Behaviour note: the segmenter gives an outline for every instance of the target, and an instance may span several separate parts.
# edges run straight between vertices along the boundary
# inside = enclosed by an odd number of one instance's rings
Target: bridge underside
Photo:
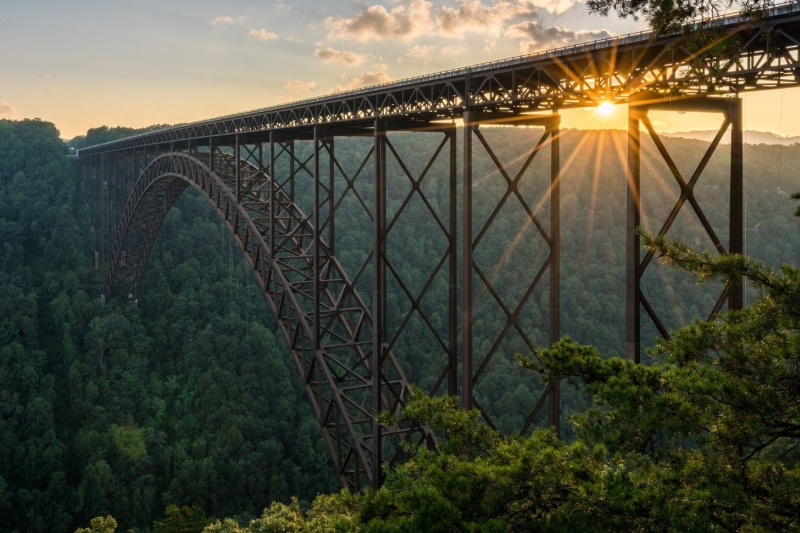
[[[560,109],[592,105],[603,99],[628,104],[626,242],[625,350],[628,357],[639,362],[643,328],[668,338],[670,325],[654,308],[648,282],[655,267],[652,252],[642,253],[637,228],[643,225],[651,234],[668,235],[678,219],[690,212],[717,254],[741,253],[743,241],[742,91],[795,86],[800,82],[800,17],[792,3],[756,24],[724,19],[734,52],[725,58],[708,58],[693,51],[676,37],[654,39],[628,38],[512,60],[158,131],[81,151],[86,181],[99,199],[92,216],[100,259],[109,266],[107,297],[136,298],[159,225],[188,184],[205,194],[233,235],[250,263],[285,336],[343,484],[354,489],[380,485],[387,466],[403,459],[403,442],[435,444],[431,432],[419,426],[383,427],[375,419],[381,411],[399,412],[408,398],[409,383],[421,383],[426,393],[458,395],[464,408],[479,408],[488,423],[499,428],[498,407],[485,405],[488,370],[510,356],[508,349],[533,354],[561,336],[561,153]],[[721,118],[721,128],[698,165],[688,173],[659,137],[650,111],[713,112]],[[513,291],[498,286],[507,256],[486,259],[486,244],[508,229],[501,212],[514,209],[521,235],[539,242],[528,253],[530,275],[512,281]],[[656,155],[674,179],[677,197],[661,218],[643,220],[643,203],[654,195],[642,189],[642,127],[652,141]],[[695,188],[728,132],[731,138],[725,228],[712,223]],[[561,416],[560,384],[529,381],[530,404],[522,407],[515,432],[526,433],[539,424],[559,427]],[[542,127],[540,139],[513,156],[492,142],[487,126],[514,125]],[[412,230],[422,226],[430,249],[410,277],[401,260],[404,240],[417,239]],[[731,284],[721,288],[703,317],[712,320],[725,308],[741,308],[743,287]],[[356,222],[355,236],[370,243],[364,255],[339,246],[354,239],[336,219],[345,206]],[[407,336],[423,337],[431,347],[429,354],[401,354]],[[408,154],[392,138],[410,131],[426,139]],[[501,194],[488,195],[481,186],[488,175],[499,182]],[[530,318],[531,301],[547,301],[547,311]],[[340,158],[336,147],[355,139],[361,143]],[[492,327],[474,331],[487,311],[493,314]],[[476,174],[476,157],[489,161],[487,175]],[[541,194],[531,199],[531,187]]]
[[[242,135],[227,143],[215,138],[114,153],[90,158],[86,175],[103,201],[95,214],[97,225],[116,220],[115,231],[99,235],[98,249],[109,266],[107,298],[137,299],[154,240],[170,207],[189,185],[203,193],[233,235],[248,261],[283,332],[343,485],[354,489],[381,484],[387,466],[403,460],[403,442],[434,446],[434,435],[420,426],[383,427],[375,420],[380,411],[398,412],[408,399],[410,373],[420,380],[414,359],[398,360],[394,352],[404,335],[421,323],[440,353],[434,376],[426,378],[426,393],[459,395],[463,407],[480,409],[489,424],[499,428],[496,411],[482,406],[481,381],[512,340],[519,351],[531,354],[561,337],[560,120],[558,114],[502,120],[466,113],[462,125],[428,124],[415,129],[432,149],[427,153],[401,154],[385,121],[376,120],[371,128],[339,130],[317,127],[296,139],[272,132],[265,141]],[[643,98],[629,107],[626,323],[626,353],[638,362],[643,317],[648,318],[664,338],[670,334],[648,300],[643,275],[654,257],[650,251],[642,259],[637,228],[641,223],[640,128],[643,124],[680,188],[679,198],[658,231],[665,236],[686,203],[697,215],[719,254],[742,251],[742,149],[740,100],[705,97],[666,102]],[[479,255],[507,205],[521,206],[526,222],[543,244],[529,279],[523,281],[510,301]],[[647,114],[661,110],[717,112],[723,120],[717,136],[693,174],[684,178],[661,141]],[[694,194],[694,187],[727,131],[731,133],[729,244],[723,245]],[[423,282],[406,281],[396,258],[403,252],[394,236],[413,204],[424,205],[428,222],[441,233],[441,245]],[[336,258],[336,213],[346,202],[360,203],[371,239],[370,256],[348,273]],[[532,384],[536,400],[526,407],[524,421],[512,430],[525,433],[541,423],[559,428],[561,417],[560,383]],[[540,126],[541,136],[513,166],[482,126],[511,125]],[[547,332],[545,344],[536,341],[523,317],[523,309],[544,287],[550,311],[537,326]],[[483,199],[473,168],[474,156],[491,161],[506,193]],[[473,332],[477,312],[484,308],[488,297],[501,316],[492,336]],[[727,301],[730,308],[741,307],[741,287],[726,286],[706,315],[713,320]],[[425,302],[436,286],[446,286],[447,302],[439,302],[445,325],[437,324]],[[544,193],[536,206],[523,192],[535,168],[550,178],[539,186]],[[359,157],[338,158],[335,147],[348,138],[358,138],[364,150]],[[399,295],[408,301],[403,316],[393,322],[388,315],[388,302]],[[476,201],[489,216],[474,220]],[[407,184],[398,197],[397,188],[398,178]],[[427,187],[434,181],[437,185],[436,198]]]

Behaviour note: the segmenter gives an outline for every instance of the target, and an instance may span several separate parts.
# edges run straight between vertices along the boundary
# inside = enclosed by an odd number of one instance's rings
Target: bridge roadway
[[[735,94],[746,91],[795,86],[800,80],[800,1],[781,3],[770,10],[769,18],[757,23],[749,22],[734,14],[718,19],[719,28],[740,40],[738,52],[729,58],[703,61],[692,71],[688,66],[699,55],[688,48],[682,36],[659,37],[643,32],[442,72],[173,127],[83,149],[81,156],[156,144],[279,130],[310,130],[315,124],[373,128],[373,120],[380,118],[396,120],[398,126],[417,127],[426,122],[459,117],[468,111],[478,115],[506,118],[511,115],[597,105],[602,100],[625,104],[632,95],[645,91],[667,97],[695,94]]]
[[[354,489],[381,484],[387,464],[403,460],[403,441],[433,446],[434,435],[411,420],[386,428],[375,420],[380,411],[398,412],[409,396],[408,368],[394,354],[414,315],[443,357],[427,393],[458,395],[463,407],[479,409],[491,425],[496,414],[479,403],[475,386],[512,336],[524,352],[536,353],[537,344],[522,322],[523,308],[543,286],[549,296],[549,314],[540,325],[551,343],[560,337],[560,109],[598,105],[602,100],[629,104],[626,240],[626,355],[639,361],[642,320],[648,320],[663,337],[670,335],[642,289],[642,276],[654,258],[650,251],[643,256],[636,231],[641,219],[640,130],[644,127],[681,190],[659,233],[666,236],[684,206],[692,210],[720,255],[743,251],[743,193],[741,92],[796,86],[800,80],[800,2],[774,6],[765,19],[751,23],[734,14],[714,20],[731,53],[724,58],[694,54],[681,36],[660,37],[638,33],[168,128],[82,149],[85,188],[100,201],[92,203],[92,222],[97,238],[96,265],[108,265],[106,297],[137,298],[153,243],[172,204],[190,184],[208,198],[244,253],[283,332],[343,485]],[[473,254],[495,225],[500,211],[510,202],[518,203],[546,246],[539,268],[512,299],[505,298]],[[651,109],[718,113],[723,120],[716,137],[691,177],[682,175],[647,115]],[[414,288],[391,261],[396,224],[416,198],[424,203],[446,246],[421,287]],[[726,131],[731,134],[728,239],[723,244],[693,190]],[[354,272],[346,272],[336,257],[336,215],[346,198],[361,204],[373,235],[368,259]],[[545,129],[515,175],[481,130],[483,124],[536,125]],[[473,154],[484,149],[504,181],[506,193],[486,206],[493,214],[480,223],[472,217],[475,202],[489,203],[473,185]],[[543,417],[558,430],[561,418],[560,383],[539,383],[538,397],[518,431],[525,433]],[[544,151],[549,151],[549,183],[545,184],[549,221],[540,220],[538,208],[527,201],[519,186]],[[402,160],[389,132],[416,131],[432,136],[433,155],[425,155],[421,173]],[[499,308],[501,328],[480,347],[474,346],[473,320],[478,289]],[[445,327],[436,327],[423,299],[443,275],[448,280]],[[336,138],[364,136],[371,149],[354,163],[337,158]],[[722,291],[707,318],[712,319],[725,307],[736,309],[742,306],[742,286],[728,285]],[[394,284],[408,311],[396,325],[387,315],[388,283]],[[435,179],[450,193],[443,213],[436,211],[423,185]],[[391,161],[407,179],[406,191],[388,190],[386,165]],[[397,209],[387,210],[387,196],[405,196]],[[371,303],[361,297],[356,286],[371,285]],[[371,200],[360,193],[356,180],[370,188]],[[457,136],[461,135],[462,153],[458,158]]]

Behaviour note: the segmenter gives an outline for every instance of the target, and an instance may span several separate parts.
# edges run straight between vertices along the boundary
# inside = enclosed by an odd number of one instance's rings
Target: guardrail
[[[422,83],[453,78],[466,77],[473,73],[480,73],[499,68],[533,62],[616,46],[645,42],[657,36],[654,32],[646,31],[637,32],[543,51],[509,58],[476,64],[469,66],[422,75],[346,91],[341,91],[318,96],[226,115],[219,116],[181,125],[155,130],[126,138],[132,139],[142,136],[208,124],[224,120],[238,119],[260,114],[288,110],[313,104],[318,104],[366,94],[384,92]],[[765,16],[769,18],[790,14],[800,13],[800,0],[790,0],[775,5],[767,10]],[[720,26],[731,26],[749,21],[748,16],[739,11],[710,19],[706,22]],[[111,141],[86,148],[102,147],[119,141]]]

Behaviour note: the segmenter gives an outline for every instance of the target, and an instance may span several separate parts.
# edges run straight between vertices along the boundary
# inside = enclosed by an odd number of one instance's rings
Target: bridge
[[[680,188],[679,197],[659,229],[666,235],[683,208],[692,208],[719,254],[743,252],[742,106],[739,93],[797,86],[800,81],[800,3],[792,2],[773,7],[762,20],[752,21],[733,13],[712,21],[732,52],[718,56],[692,50],[682,35],[661,36],[638,33],[167,128],[80,150],[85,185],[100,199],[91,213],[97,233],[97,265],[107,265],[106,297],[137,298],[153,243],[171,206],[190,184],[207,197],[245,255],[286,339],[342,484],[353,489],[381,484],[386,466],[403,459],[403,443],[434,445],[435,437],[424,427],[412,424],[386,428],[375,420],[378,412],[397,412],[409,395],[408,364],[395,356],[397,342],[414,316],[444,356],[426,393],[458,395],[464,408],[479,408],[491,425],[492,417],[476,398],[475,387],[505,339],[513,335],[533,354],[538,346],[523,325],[519,313],[536,289],[546,284],[549,312],[542,324],[551,343],[561,335],[560,110],[595,106],[604,101],[628,105],[625,334],[627,356],[639,362],[642,322],[648,319],[665,338],[670,334],[642,289],[643,274],[652,263],[653,253],[642,254],[637,228],[641,220],[641,129],[649,135]],[[512,304],[497,294],[492,278],[474,256],[503,206],[517,201],[545,243],[540,269],[522,284]],[[651,110],[718,113],[722,126],[692,176],[683,177],[648,116]],[[444,246],[423,283],[407,282],[393,260],[398,252],[393,232],[411,203],[423,205]],[[708,220],[693,189],[726,132],[731,134],[728,239],[723,243]],[[345,201],[361,205],[371,238],[370,253],[359,267],[348,272],[340,260],[337,214]],[[540,139],[530,148],[519,171],[514,173],[481,129],[495,124],[543,127]],[[493,298],[502,318],[495,337],[479,347],[474,344],[475,293],[478,288]],[[559,382],[546,384],[521,427],[523,433],[543,418],[558,429],[561,413]],[[546,217],[520,193],[526,177],[543,157],[547,153]],[[486,198],[475,179],[473,157],[479,151],[490,159],[505,183],[502,197]],[[423,134],[433,149],[421,162],[402,157],[392,140],[399,131]],[[743,288],[733,283],[723,288],[707,317],[742,306]],[[424,301],[432,284],[447,284],[442,325],[436,325]],[[390,328],[387,314],[389,286],[405,300],[406,315]],[[338,157],[337,147],[346,139],[356,139],[369,148],[356,159]],[[444,208],[435,209],[428,184],[434,181],[445,191]],[[400,189],[387,179],[389,161],[406,183]],[[475,203],[487,204],[491,215],[485,220],[474,220]],[[355,183],[367,183],[371,199]]]

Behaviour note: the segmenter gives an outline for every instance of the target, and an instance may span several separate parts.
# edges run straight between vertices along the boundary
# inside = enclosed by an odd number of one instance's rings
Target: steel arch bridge
[[[742,92],[797,86],[800,81],[800,3],[790,2],[773,7],[763,19],[753,22],[731,14],[714,22],[736,46],[733,56],[709,59],[694,54],[679,36],[629,35],[164,129],[80,150],[85,182],[100,200],[93,208],[93,224],[97,231],[96,265],[108,264],[106,297],[136,298],[157,233],[171,206],[189,185],[202,192],[228,227],[252,268],[288,344],[342,484],[354,489],[381,484],[384,466],[403,459],[403,441],[434,446],[434,435],[421,426],[384,427],[375,420],[381,411],[397,412],[405,403],[409,390],[408,370],[393,353],[399,339],[414,314],[444,356],[427,392],[458,395],[464,408],[479,408],[491,425],[492,416],[477,399],[474,389],[503,342],[513,336],[534,354],[538,345],[522,324],[521,310],[542,285],[547,286],[549,311],[542,324],[551,343],[560,337],[560,109],[593,106],[604,100],[628,104],[625,339],[627,356],[638,362],[643,317],[665,338],[669,332],[647,298],[641,282],[654,254],[642,254],[637,228],[641,220],[641,126],[645,128],[678,186],[680,195],[658,231],[665,236],[688,203],[719,254],[743,252]],[[541,264],[511,304],[501,296],[474,252],[495,226],[498,212],[509,202],[517,202],[545,244]],[[683,176],[648,116],[651,110],[718,113],[720,129],[692,176]],[[414,202],[423,204],[444,248],[422,283],[407,283],[394,261],[392,231]],[[708,220],[694,188],[725,133],[731,134],[727,243]],[[347,272],[337,257],[336,213],[347,200],[363,207],[371,236],[370,255],[355,272]],[[485,125],[542,126],[543,132],[515,173],[480,128]],[[475,290],[491,295],[500,311],[501,323],[488,345],[474,346]],[[543,418],[558,429],[561,413],[559,382],[544,385],[520,428],[524,432]],[[474,176],[473,156],[479,151],[493,162],[506,190],[500,198],[483,198]],[[548,153],[546,218],[521,192],[522,185]],[[418,131],[430,138],[431,154],[404,157],[392,141],[395,132]],[[437,326],[424,305],[431,286],[438,282],[447,285],[444,326]],[[712,320],[724,307],[741,308],[743,287],[732,283],[722,289],[707,317]],[[390,328],[387,307],[389,284],[407,300],[405,317]],[[337,157],[337,139],[358,138],[370,148],[357,159]],[[433,179],[446,191],[444,208],[437,210],[427,186]],[[386,171],[390,161],[406,184],[396,189]],[[487,220],[474,219],[475,202],[490,203]],[[371,290],[365,299],[356,287],[366,279]],[[368,180],[370,199],[355,185]]]

